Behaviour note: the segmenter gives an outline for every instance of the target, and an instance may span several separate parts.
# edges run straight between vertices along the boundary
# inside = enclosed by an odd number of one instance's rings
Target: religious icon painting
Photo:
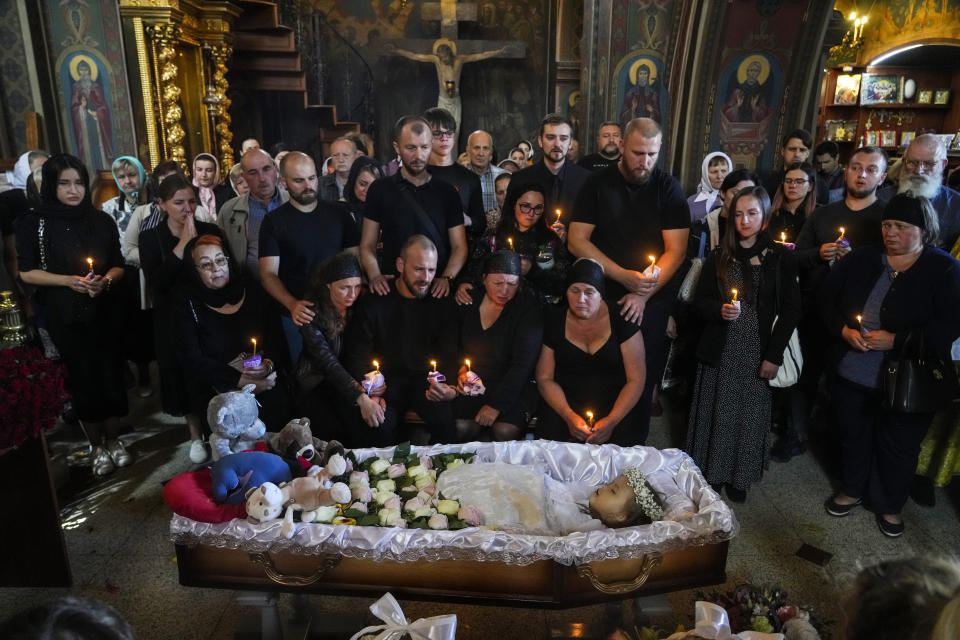
[[[920,104],[931,104],[932,102],[933,92],[930,90],[923,90],[918,92],[918,98],[917,102]]]
[[[949,103],[950,95],[950,90],[943,89],[945,90],[937,90],[934,95],[933,103],[936,105],[946,105]]]
[[[747,52],[729,59],[719,77],[713,118],[714,125],[710,148],[722,150],[731,157],[735,166],[765,166],[771,162],[773,151],[776,147],[776,120],[779,109],[779,101],[783,93],[783,74],[777,58],[764,52]]]
[[[616,96],[613,108],[616,120],[624,127],[631,119],[639,117],[648,117],[663,125],[663,115],[666,111],[668,98],[664,83],[664,67],[662,59],[658,54],[650,52],[634,52],[624,57],[617,65],[614,71],[614,76],[616,83]]]
[[[903,80],[901,76],[874,74],[862,74],[861,88],[860,93],[861,104],[894,104],[901,102]]]
[[[835,105],[857,105],[861,82],[861,74],[845,75],[837,75],[837,82],[835,91],[834,102]]]
[[[907,147],[912,141],[915,137],[916,134],[915,131],[903,131],[901,133],[900,146]]]
[[[881,146],[885,148],[889,148],[896,147],[897,132],[894,130],[882,130],[880,136]]]
[[[108,65],[97,51],[75,51],[62,59],[59,73],[64,95],[70,98],[66,108],[65,121],[70,132],[71,151],[93,169],[109,169],[115,156],[116,140],[112,124],[110,75]]]
[[[879,131],[866,131],[864,134],[864,146],[878,146],[879,140]]]
[[[952,151],[960,151],[960,130],[954,136],[953,140],[949,148]]]

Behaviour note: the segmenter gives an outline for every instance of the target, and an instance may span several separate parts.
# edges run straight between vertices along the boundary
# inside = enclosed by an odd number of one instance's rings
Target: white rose
[[[338,453],[330,457],[326,465],[326,469],[331,476],[340,476],[346,472],[346,462],[342,455]]]
[[[400,510],[396,509],[382,509],[378,514],[380,525],[390,527],[395,526],[398,521],[402,520],[402,516]]]
[[[427,469],[421,464],[420,464],[409,467],[407,470],[407,474],[412,478],[416,479],[427,474]]]
[[[330,490],[330,497],[336,502],[342,504],[349,502],[351,499],[351,489],[342,483],[338,482],[333,484]]]
[[[426,516],[430,517],[436,514],[436,509],[428,506],[425,506],[418,509],[414,512],[414,517],[418,518]]]
[[[378,459],[374,462],[373,462],[369,468],[372,474],[377,475],[383,473],[390,465],[389,461],[382,459]]]
[[[447,529],[448,525],[448,519],[446,515],[442,514],[436,514],[431,516],[428,522],[429,528],[436,530],[443,530]]]
[[[434,479],[433,479],[428,475],[424,475],[415,479],[415,484],[418,489],[422,489],[426,486],[434,483]]]
[[[323,523],[330,523],[338,514],[338,508],[335,506],[323,506],[316,509],[315,512],[314,522]]]
[[[419,491],[416,496],[418,498],[422,500],[426,504],[430,504],[433,498],[432,495],[424,491]]]
[[[378,504],[382,506],[392,498],[396,497],[395,493],[388,491],[379,491],[376,496],[375,499]]]
[[[437,505],[437,509],[439,513],[449,515],[456,515],[460,508],[459,502],[455,500],[440,500]]]
[[[377,485],[376,485],[378,492],[389,491],[387,492],[392,492],[396,490],[396,482],[391,479],[385,479],[377,482]]]

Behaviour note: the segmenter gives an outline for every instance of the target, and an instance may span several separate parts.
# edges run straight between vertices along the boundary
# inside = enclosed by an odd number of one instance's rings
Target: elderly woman
[[[544,339],[536,369],[537,386],[544,401],[538,413],[537,436],[544,439],[580,441],[597,444],[608,442],[625,446],[643,444],[648,434],[638,430],[635,408],[643,392],[646,372],[643,339],[638,326],[623,319],[619,313],[612,312],[604,298],[604,272],[600,264],[590,259],[581,258],[572,265],[567,278],[566,305],[550,310],[544,322]]]
[[[369,396],[360,384],[339,362],[345,328],[351,316],[351,309],[360,294],[362,275],[358,259],[350,252],[341,252],[329,258],[319,265],[307,293],[307,298],[314,303],[315,314],[313,320],[300,328],[304,346],[296,370],[296,381],[299,412],[312,420],[315,435],[329,439],[337,439],[349,446],[359,443],[351,427],[357,423],[356,409],[359,409],[361,419],[370,428],[379,427],[384,421],[385,401],[379,396],[384,389],[373,390]]]
[[[221,230],[216,225],[195,220],[195,214],[198,204],[196,187],[182,174],[172,174],[160,183],[157,196],[164,216],[158,226],[142,231],[138,242],[140,261],[155,304],[154,341],[159,370],[163,411],[171,415],[185,416],[191,439],[190,459],[196,463],[203,462],[208,456],[203,442],[200,415],[193,413],[180,364],[176,356],[176,346],[169,328],[174,325],[175,287],[182,282],[188,272],[184,251],[188,243],[197,236],[208,235],[222,237]]]
[[[836,369],[837,379],[833,394],[837,423],[843,426],[841,491],[826,501],[826,511],[841,518],[864,501],[874,511],[881,533],[894,538],[905,532],[901,511],[908,496],[922,440],[934,414],[930,413],[906,413],[883,407],[883,381],[887,361],[898,359],[908,343],[920,338],[928,354],[938,354],[948,363],[951,344],[960,334],[960,263],[934,246],[939,229],[937,217],[928,200],[908,193],[894,196],[885,208],[882,220],[883,247],[863,247],[839,261],[825,284],[821,296],[821,311],[829,332],[839,341],[843,351]]]
[[[144,169],[139,160],[131,156],[121,156],[114,160],[111,167],[111,172],[120,192],[118,196],[110,199],[103,203],[102,210],[114,218],[122,234],[124,233],[135,209],[145,202],[145,186],[146,178]]]
[[[769,198],[763,187],[748,187],[741,190],[730,202],[732,212],[721,247],[706,258],[693,305],[694,312],[704,325],[697,349],[699,364],[694,389],[685,449],[698,464],[709,482],[715,486],[726,485],[728,499],[742,503],[750,486],[761,479],[766,460],[766,439],[771,423],[771,392],[769,381],[774,378],[783,362],[783,353],[800,317],[800,298],[795,254],[774,242],[766,231],[770,215]]]
[[[494,440],[513,440],[520,436],[529,421],[522,401],[529,384],[542,342],[542,316],[536,300],[520,288],[522,262],[519,255],[511,251],[496,251],[487,257],[483,270],[482,287],[471,291],[470,303],[458,307],[460,323],[460,355],[471,362],[470,371],[480,376],[485,392],[477,394],[467,377],[468,370],[465,366],[460,373],[454,410],[460,439],[473,439],[481,428],[490,428]]]
[[[563,295],[565,278],[570,262],[570,255],[563,241],[567,231],[558,221],[551,226],[543,219],[546,214],[544,210],[545,194],[542,186],[534,183],[526,183],[513,192],[506,195],[500,220],[495,233],[488,241],[476,243],[473,253],[464,272],[464,282],[460,284],[456,296],[458,304],[468,303],[469,292],[479,281],[483,266],[488,255],[498,249],[515,251],[520,255],[524,285],[541,301],[557,300]]]
[[[221,237],[213,235],[201,235],[189,241],[183,251],[183,277],[173,309],[175,339],[173,343],[181,365],[181,375],[186,379],[191,413],[198,416],[205,416],[207,403],[215,394],[240,389],[249,384],[254,384],[257,399],[261,406],[260,417],[271,431],[279,431],[290,417],[283,387],[277,385],[277,374],[273,361],[263,356],[259,366],[244,365],[244,354],[252,351],[251,339],[257,339],[258,355],[265,356],[284,347],[279,318],[269,303],[269,298],[257,283],[244,281],[232,264]]]
[[[782,182],[771,202],[771,217],[767,231],[775,241],[796,242],[806,220],[816,208],[816,171],[809,163],[794,163],[786,168]]]
[[[114,285],[124,274],[117,227],[111,218],[93,207],[90,200],[88,173],[82,161],[71,155],[61,154],[50,157],[42,169],[41,203],[36,211],[28,214],[18,223],[17,238],[20,276],[24,282],[36,286],[40,298],[48,313],[48,329],[67,369],[67,386],[75,409],[93,448],[91,463],[94,476],[106,476],[117,467],[130,464],[132,458],[118,438],[118,419],[126,415],[128,408],[124,377]]]
[[[701,179],[696,192],[687,199],[692,223],[702,219],[713,209],[720,195],[720,189],[724,179],[730,172],[733,166],[729,156],[722,152],[710,152],[703,160],[701,170]]]

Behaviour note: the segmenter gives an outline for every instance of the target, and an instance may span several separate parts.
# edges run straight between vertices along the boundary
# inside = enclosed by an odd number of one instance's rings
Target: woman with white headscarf
[[[49,156],[46,151],[32,150],[21,154],[12,171],[7,171],[6,176],[11,188],[0,194],[0,263],[0,290],[13,290],[20,295],[21,293],[18,281],[17,256],[14,237],[14,226],[17,219],[30,211],[32,207],[26,194],[27,180],[33,171],[41,167]]]
[[[703,159],[701,171],[701,179],[696,193],[690,196],[687,201],[690,209],[691,222],[695,222],[705,217],[709,211],[713,209],[719,194],[720,187],[725,177],[733,168],[731,159],[724,152],[711,152]]]

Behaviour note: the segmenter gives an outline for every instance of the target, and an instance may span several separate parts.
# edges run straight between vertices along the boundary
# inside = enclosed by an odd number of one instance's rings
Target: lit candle
[[[592,411],[587,411],[585,412],[587,417],[588,425],[592,427],[594,423],[594,415]]]
[[[86,261],[89,267],[89,271],[93,273],[93,259],[89,256],[86,260]]]
[[[430,363],[431,364],[433,373],[436,373],[437,371],[437,361],[433,360],[431,360]]]
[[[511,251],[515,250],[514,249],[513,237],[508,237],[508,243]]]
[[[845,232],[845,228],[843,227],[839,227],[840,233],[840,235],[837,241],[843,240]]]
[[[251,338],[251,342],[253,346],[253,356],[256,356],[257,344],[257,342],[256,338]]]
[[[380,366],[378,361],[377,360],[373,360],[373,364],[375,367],[377,373],[381,372],[380,371]]]
[[[736,302],[737,300],[738,294],[738,290],[734,287],[731,291],[732,302]]]
[[[655,256],[651,255],[647,257],[651,260],[651,263],[650,268],[652,272],[655,268],[655,260],[656,260]]]
[[[858,323],[858,327],[860,330],[861,331],[863,330],[862,325],[862,315],[857,315],[856,318]]]
[[[556,222],[558,223],[560,222],[561,214],[561,208],[560,210],[559,208],[555,210],[557,218]]]
[[[470,372],[471,370],[471,362],[469,359],[465,359],[465,364],[467,368],[467,371]]]
[[[780,236],[781,238],[781,243],[786,243],[786,236],[785,232],[781,232]]]

